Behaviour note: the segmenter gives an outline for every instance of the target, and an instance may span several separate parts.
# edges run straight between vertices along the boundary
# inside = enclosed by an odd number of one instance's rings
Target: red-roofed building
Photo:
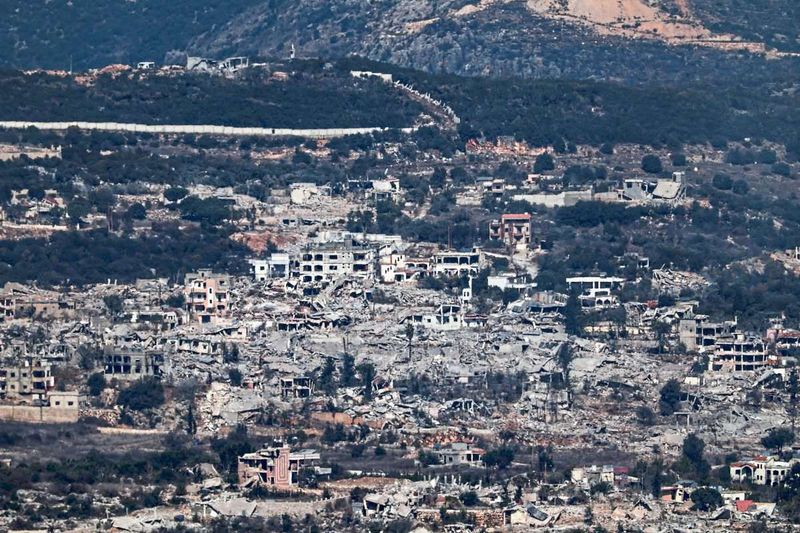
[[[730,470],[731,480],[735,482],[750,482],[756,485],[761,485],[776,486],[780,484],[784,481],[791,471],[792,467],[797,461],[793,459],[790,461],[782,461],[776,457],[759,455],[747,461],[735,462],[730,465]]]
[[[738,512],[743,513],[748,512],[754,505],[754,500],[741,500],[735,502],[736,508]]]
[[[531,224],[532,216],[527,213],[521,214],[506,214],[502,215],[500,220],[495,220],[489,223],[489,238],[493,240],[499,240],[511,247],[523,248],[527,248],[531,243],[532,228]]]

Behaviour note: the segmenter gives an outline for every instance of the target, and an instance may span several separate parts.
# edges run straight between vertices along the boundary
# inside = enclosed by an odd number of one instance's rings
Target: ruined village
[[[486,137],[475,131],[461,146],[451,140],[462,119],[447,102],[387,72],[323,66],[323,77],[405,101],[415,116],[403,127],[287,129],[182,125],[177,121],[145,128],[134,121],[8,121],[0,124],[0,163],[3,173],[0,269],[0,493],[0,530],[7,531],[758,531],[786,531],[800,518],[800,442],[796,442],[800,324],[796,302],[800,261],[793,209],[771,199],[796,192],[797,154],[766,140],[651,147],[633,143],[571,144],[537,147],[513,136]],[[184,67],[158,67],[150,61],[76,74],[46,73],[88,88],[109,80],[238,79],[257,70],[269,86],[317,80],[292,61],[264,65],[241,57],[220,61],[190,57]],[[150,263],[137,262],[131,241],[147,243]],[[36,244],[58,248],[51,258]]]

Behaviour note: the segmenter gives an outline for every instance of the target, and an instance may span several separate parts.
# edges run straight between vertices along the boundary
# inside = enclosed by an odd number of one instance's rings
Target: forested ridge
[[[203,124],[235,126],[290,128],[406,127],[411,125],[422,108],[389,86],[376,80],[356,80],[347,73],[298,72],[284,81],[271,80],[269,72],[253,71],[239,79],[233,80],[202,74],[190,74],[173,76],[101,75],[90,84],[80,83],[71,77],[54,76],[42,73],[26,74],[16,71],[0,71],[0,119],[34,121],[83,121],[164,124]]]

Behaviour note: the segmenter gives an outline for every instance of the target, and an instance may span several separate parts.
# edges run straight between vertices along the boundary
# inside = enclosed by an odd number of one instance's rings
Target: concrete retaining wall
[[[35,423],[73,423],[78,421],[80,414],[79,410],[75,409],[51,407],[18,406],[0,405],[0,420],[5,421],[11,421]]]
[[[33,127],[42,130],[66,130],[72,127],[84,130],[99,131],[131,132],[161,134],[200,134],[224,136],[245,136],[284,137],[291,136],[313,138],[331,138],[357,134],[366,134],[390,130],[395,128],[370,127],[364,128],[301,129],[266,128],[254,127],[236,127],[209,125],[153,125],[107,122],[39,122],[17,121],[0,121],[0,128],[13,129],[25,129]],[[412,133],[417,128],[400,128],[405,133]]]

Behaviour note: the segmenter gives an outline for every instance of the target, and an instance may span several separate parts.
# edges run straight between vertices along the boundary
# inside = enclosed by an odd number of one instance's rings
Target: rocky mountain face
[[[65,68],[72,62],[77,69],[100,66],[113,62],[164,61],[187,54],[212,56],[245,55],[273,58],[288,57],[293,46],[298,57],[339,57],[353,54],[416,69],[472,75],[583,78],[608,78],[635,81],[671,80],[692,81],[726,69],[747,73],[764,68],[762,58],[800,50],[800,8],[795,0],[307,0],[189,0],[121,2],[117,0],[7,0],[0,11],[0,66]]]
[[[192,52],[213,55],[241,53],[271,57],[287,57],[293,45],[299,57],[335,57],[352,54],[422,70],[474,75],[519,76],[538,78],[612,78],[634,81],[652,81],[666,78],[683,81],[700,80],[736,59],[733,70],[753,71],[754,52],[768,50],[762,42],[750,42],[733,34],[709,29],[695,13],[695,6],[709,1],[669,0],[654,3],[643,0],[475,0],[308,0],[301,2],[266,0],[243,12],[222,27],[195,38],[189,46]]]

